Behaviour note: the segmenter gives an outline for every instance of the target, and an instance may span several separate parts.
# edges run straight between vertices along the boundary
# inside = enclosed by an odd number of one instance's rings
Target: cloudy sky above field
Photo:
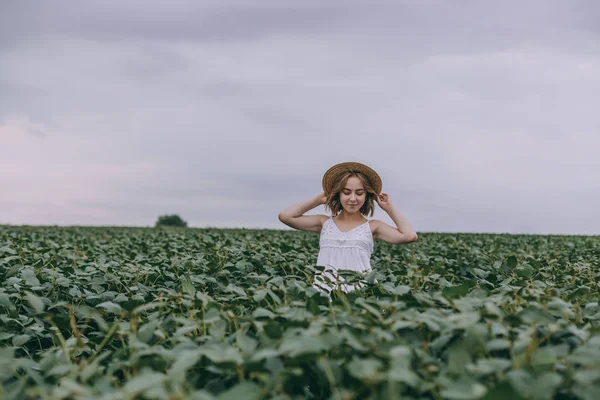
[[[280,210],[319,193],[322,175],[331,165],[344,161],[362,161],[380,173],[385,191],[418,231],[600,234],[600,24],[600,3],[593,0],[463,1],[421,0],[379,2],[367,1],[266,0],[142,1],[103,0],[79,2],[1,2],[0,11],[0,224],[61,225],[153,225],[159,214],[178,213],[194,227],[235,227],[287,229],[276,217]],[[392,223],[386,213],[378,208],[374,217]],[[321,206],[308,214],[326,212]]]

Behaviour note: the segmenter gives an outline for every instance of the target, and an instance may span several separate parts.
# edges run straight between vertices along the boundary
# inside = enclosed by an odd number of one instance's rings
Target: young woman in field
[[[316,265],[325,267],[325,271],[315,277],[314,287],[330,293],[334,286],[346,292],[356,289],[358,285],[352,285],[341,283],[339,287],[335,283],[345,281],[335,273],[339,269],[347,269],[363,273],[371,272],[370,258],[376,239],[395,244],[415,242],[419,237],[408,221],[392,203],[388,195],[381,192],[382,184],[381,179],[375,171],[366,165],[355,162],[345,162],[333,166],[324,174],[322,184],[324,191],[316,196],[293,205],[280,212],[278,220],[295,229],[320,233],[320,249]],[[374,200],[389,215],[397,227],[393,227],[382,221],[365,218],[374,215]],[[302,215],[323,203],[330,210],[333,216],[323,215]],[[325,277],[333,283],[328,283]]]

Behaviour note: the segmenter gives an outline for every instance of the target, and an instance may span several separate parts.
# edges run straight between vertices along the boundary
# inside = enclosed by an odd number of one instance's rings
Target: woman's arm
[[[379,220],[375,231],[375,237],[390,243],[400,244],[414,242],[418,240],[418,235],[407,219],[392,203],[388,195],[383,193],[375,199],[382,209],[387,212],[398,228],[395,229],[382,221]]]
[[[324,193],[322,193],[315,196],[297,203],[281,211],[278,216],[279,220],[290,227],[301,230],[318,232],[321,230],[323,221],[326,216],[320,215],[314,215],[304,216],[303,214],[326,202],[326,197]]]

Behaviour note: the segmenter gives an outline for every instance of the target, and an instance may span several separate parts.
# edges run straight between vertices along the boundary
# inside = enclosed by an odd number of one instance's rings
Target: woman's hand
[[[378,204],[384,211],[388,212],[388,211],[391,206],[392,205],[391,200],[387,194],[383,193],[380,195],[376,195],[376,197],[375,198]]]
[[[322,193],[318,195],[319,200],[319,204],[322,205],[327,203],[327,197],[323,191]]]

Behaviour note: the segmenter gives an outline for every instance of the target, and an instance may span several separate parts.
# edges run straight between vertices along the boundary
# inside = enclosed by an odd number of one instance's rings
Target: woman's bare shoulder
[[[369,222],[370,228],[372,233],[376,233],[378,228],[383,224],[383,222],[379,220],[375,219],[370,219]]]
[[[319,215],[321,223],[321,228],[324,225],[327,220],[331,218],[330,216],[326,215]]]

